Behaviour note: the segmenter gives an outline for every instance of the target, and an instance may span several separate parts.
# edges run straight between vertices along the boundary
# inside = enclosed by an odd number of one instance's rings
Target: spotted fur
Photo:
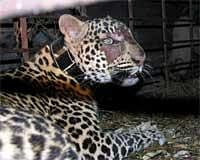
[[[14,71],[5,73],[0,76],[2,84],[0,116],[0,156],[8,160],[20,159],[33,160],[37,159],[46,160],[78,159],[85,160],[119,160],[125,158],[131,153],[147,147],[155,141],[163,144],[164,140],[164,136],[155,126],[141,127],[128,133],[103,132],[99,126],[97,107],[96,103],[91,93],[90,89],[83,87],[75,78],[64,72],[56,66],[55,57],[60,55],[53,54],[47,45],[34,57],[29,61]],[[64,15],[59,19],[60,31],[64,34],[68,52],[72,55],[75,62],[84,73],[84,77],[96,82],[103,83],[110,81],[114,82],[113,75],[126,73],[127,76],[122,76],[120,82],[129,85],[133,85],[135,78],[134,74],[140,71],[144,61],[144,54],[139,46],[134,40],[130,33],[128,28],[122,23],[109,17],[101,19],[96,19],[92,21],[82,22],[75,18],[69,15]],[[11,148],[13,152],[7,157],[5,156]],[[16,133],[15,128],[20,131]],[[115,45],[114,41],[118,41]],[[16,141],[17,137],[19,141]]]

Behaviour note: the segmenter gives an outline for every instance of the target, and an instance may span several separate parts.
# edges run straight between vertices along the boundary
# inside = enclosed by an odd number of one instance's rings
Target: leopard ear
[[[62,15],[59,19],[59,28],[61,32],[62,33],[64,34],[66,38],[71,40],[75,40],[79,38],[83,31],[84,22],[81,21],[75,17],[67,14]]]

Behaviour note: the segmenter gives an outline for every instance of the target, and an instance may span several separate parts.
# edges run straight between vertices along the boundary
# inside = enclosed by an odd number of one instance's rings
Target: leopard
[[[50,46],[46,45],[28,61],[23,64],[14,70],[4,72],[0,74],[1,86],[1,91],[0,96],[1,100],[0,111],[0,159],[11,160],[121,160],[127,158],[130,154],[146,148],[155,142],[163,145],[166,141],[163,133],[158,129],[156,125],[146,124],[141,125],[127,132],[104,131],[100,126],[98,114],[98,106],[93,94],[92,87],[87,87],[66,71],[63,71],[57,64],[57,59],[61,56],[60,52],[53,52]],[[58,22],[60,31],[64,35],[65,49],[75,63],[83,73],[83,80],[88,80],[94,83],[115,83],[121,86],[131,86],[136,84],[139,80],[139,74],[143,71],[145,59],[145,53],[141,46],[137,43],[130,30],[124,23],[108,16],[103,18],[97,18],[92,20],[82,21],[71,15],[65,14],[60,17]]]

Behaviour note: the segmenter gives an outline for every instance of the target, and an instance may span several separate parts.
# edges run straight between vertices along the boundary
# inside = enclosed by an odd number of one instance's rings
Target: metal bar
[[[27,28],[27,22],[25,17],[21,18],[20,19],[20,25],[21,39],[22,48],[24,49],[28,49],[28,43]],[[24,51],[23,53],[23,57],[26,62],[29,58],[29,52],[28,51]]]
[[[193,23],[190,23],[190,52],[191,60],[191,64],[192,74],[194,70],[192,61],[193,59],[193,57],[194,47],[192,39],[193,41]],[[193,19],[193,5],[192,0],[189,0],[189,15],[190,19]]]
[[[159,29],[163,26],[161,25],[133,25],[134,29],[142,29],[140,28],[145,29]],[[190,26],[190,23],[186,24],[172,25],[168,24],[166,25],[167,29],[172,28],[178,27],[176,28],[181,27],[186,27]],[[197,24],[193,24],[193,26],[200,26]]]
[[[166,92],[165,92],[167,96],[168,92],[169,82],[169,78],[167,64],[168,64],[167,57],[167,44],[165,43],[163,43],[163,48],[164,60],[164,64],[165,68],[164,66],[165,81]],[[163,42],[167,41],[166,34],[166,11],[165,0],[162,0],[162,5],[161,3],[162,9],[162,34]]]
[[[132,0],[128,0],[128,8],[129,22],[129,29],[130,27],[132,34],[133,32],[133,28],[134,24],[133,17],[134,19],[133,14],[133,4]]]
[[[166,0],[166,4],[167,3],[171,4],[169,3],[174,4],[182,4],[180,3],[184,4],[188,4],[188,0]],[[160,3],[160,0],[151,0],[152,3]],[[194,5],[195,4],[199,4],[200,2],[199,0],[193,0]]]
[[[184,44],[192,41],[192,43],[199,42],[200,42],[200,39],[195,39],[191,40],[181,40],[167,41],[163,43],[172,44],[172,43],[175,44],[180,44],[180,43]]]

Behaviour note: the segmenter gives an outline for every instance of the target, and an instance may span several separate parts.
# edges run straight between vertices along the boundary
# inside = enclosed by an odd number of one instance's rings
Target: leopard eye
[[[111,38],[105,38],[107,39],[103,39],[103,43],[108,45],[112,45],[114,42],[115,41]]]

